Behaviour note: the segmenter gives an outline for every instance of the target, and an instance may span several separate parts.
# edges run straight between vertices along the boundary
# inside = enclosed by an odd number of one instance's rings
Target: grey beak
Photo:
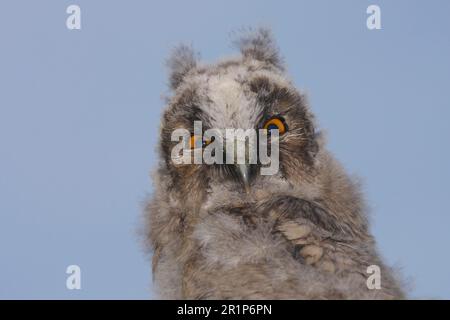
[[[250,165],[246,164],[238,164],[237,167],[241,177],[243,183],[245,188],[246,193],[248,193],[250,192],[249,179],[250,169]]]

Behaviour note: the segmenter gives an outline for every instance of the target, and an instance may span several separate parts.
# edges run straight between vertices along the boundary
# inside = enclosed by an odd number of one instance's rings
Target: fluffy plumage
[[[146,209],[149,245],[153,251],[153,278],[162,298],[186,299],[252,299],[256,298],[277,299],[390,299],[403,297],[402,291],[390,268],[383,263],[377,252],[375,242],[369,231],[368,221],[359,186],[346,173],[326,149],[322,138],[315,128],[315,123],[304,96],[293,85],[286,75],[277,49],[268,29],[260,29],[246,34],[235,42],[241,51],[241,56],[211,65],[200,65],[191,47],[181,46],[175,50],[169,61],[172,95],[162,117],[160,145],[161,160],[154,175],[155,192]],[[207,128],[260,128],[263,121],[273,115],[282,115],[290,129],[280,137],[280,171],[274,176],[260,176],[258,165],[253,165],[249,189],[245,192],[241,182],[232,165],[175,165],[171,159],[171,149],[177,143],[170,140],[173,129],[182,128],[192,130],[194,120],[201,120]],[[381,267],[381,290],[369,290],[366,285],[367,276],[366,267],[375,264]]]

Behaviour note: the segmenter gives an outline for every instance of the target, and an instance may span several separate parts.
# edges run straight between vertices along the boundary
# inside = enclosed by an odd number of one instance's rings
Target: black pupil
[[[204,147],[208,144],[207,141],[203,140],[202,145]],[[212,136],[209,142],[210,142],[210,143],[214,141],[215,139],[214,135],[213,138]]]
[[[269,124],[267,128],[268,131],[279,129],[277,125],[273,124]]]

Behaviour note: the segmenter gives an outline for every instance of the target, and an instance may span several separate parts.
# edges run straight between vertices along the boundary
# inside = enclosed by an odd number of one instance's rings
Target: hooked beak
[[[250,165],[248,164],[237,164],[238,171],[241,177],[246,193],[249,193],[250,191],[249,179],[250,171]]]

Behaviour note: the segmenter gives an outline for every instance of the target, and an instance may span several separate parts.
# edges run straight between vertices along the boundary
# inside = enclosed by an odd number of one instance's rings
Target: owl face
[[[295,177],[311,175],[314,168],[314,158],[318,148],[315,136],[312,116],[309,112],[304,98],[286,78],[270,37],[266,30],[260,30],[248,37],[240,40],[241,57],[224,61],[214,65],[198,66],[191,48],[180,47],[168,63],[172,68],[171,83],[174,93],[163,116],[160,146],[167,170],[172,178],[174,188],[183,188],[192,191],[203,192],[212,185],[218,184],[222,185],[226,184],[237,190],[249,192],[253,186],[268,177],[262,176],[260,160],[253,164],[238,165],[226,163],[224,154],[224,164],[200,164],[178,165],[172,162],[171,150],[178,143],[171,140],[171,135],[174,130],[182,128],[190,131],[193,141],[197,138],[194,134],[194,121],[201,121],[203,130],[243,129],[266,130],[269,138],[271,130],[277,130],[279,150],[279,169],[276,175],[279,179],[289,180]],[[210,141],[202,141],[201,146],[205,147]]]

